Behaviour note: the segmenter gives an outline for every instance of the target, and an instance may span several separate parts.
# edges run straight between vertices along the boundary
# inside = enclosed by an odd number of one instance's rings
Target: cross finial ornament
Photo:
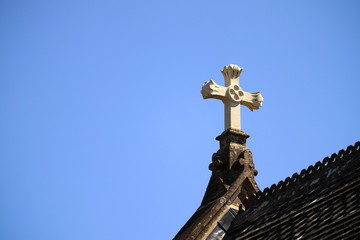
[[[239,85],[239,78],[241,73],[243,69],[236,65],[232,64],[226,66],[221,71],[224,77],[225,81],[225,87],[218,85],[212,80],[205,82],[202,86],[201,93],[204,99],[212,98],[221,99],[225,106],[225,130],[230,129],[234,129],[241,130],[240,115],[240,105],[247,106],[251,111],[259,109],[262,104],[263,98],[260,92],[253,93],[249,93],[242,90]]]

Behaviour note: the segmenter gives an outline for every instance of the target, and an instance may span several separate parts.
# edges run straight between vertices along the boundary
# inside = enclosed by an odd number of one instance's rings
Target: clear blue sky
[[[261,91],[264,98],[263,107],[254,113],[242,107],[242,129],[250,135],[248,146],[253,152],[255,165],[259,172],[256,180],[261,190],[358,141],[360,134],[359,94],[360,84],[360,5],[358,1],[260,1],[250,4],[246,1],[0,1],[0,240],[59,240],[172,239],[200,204],[211,173],[208,169],[212,153],[218,150],[218,142],[214,140],[223,130],[223,104],[217,100],[203,100],[200,93],[202,83],[211,79],[223,86],[223,80],[220,69],[231,62],[244,68],[240,80],[241,87],[248,92]]]

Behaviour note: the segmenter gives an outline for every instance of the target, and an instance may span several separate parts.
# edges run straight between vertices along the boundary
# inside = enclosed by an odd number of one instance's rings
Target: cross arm
[[[204,99],[213,98],[219,99],[223,101],[225,100],[226,96],[227,87],[225,87],[218,85],[212,80],[205,82],[202,86],[202,88],[201,93]]]
[[[251,111],[259,109],[260,105],[261,107],[262,105],[263,98],[260,92],[251,93],[247,92],[243,92],[243,95],[241,99],[241,104],[248,107]]]

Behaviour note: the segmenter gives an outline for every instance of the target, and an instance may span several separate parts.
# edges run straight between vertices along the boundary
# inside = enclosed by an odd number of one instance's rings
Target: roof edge
[[[269,199],[275,196],[279,193],[285,191],[294,185],[302,182],[307,180],[318,173],[325,170],[335,166],[339,166],[345,163],[347,160],[352,158],[356,154],[360,153],[360,141],[358,141],[353,145],[348,146],[346,150],[342,149],[337,153],[333,153],[330,157],[326,157],[321,161],[316,162],[314,165],[311,165],[306,169],[301,170],[300,174],[296,172],[291,177],[287,177],[284,181],[282,180],[277,183],[270,186],[266,188],[262,191],[257,192],[255,197],[257,201],[262,200]]]

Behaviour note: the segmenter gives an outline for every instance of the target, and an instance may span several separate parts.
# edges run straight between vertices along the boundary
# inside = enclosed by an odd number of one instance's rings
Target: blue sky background
[[[261,190],[359,140],[360,38],[360,3],[356,1],[245,1],[0,1],[0,240],[53,240],[172,239],[200,204],[211,173],[208,169],[212,154],[219,147],[215,137],[223,132],[223,104],[217,100],[203,100],[200,92],[203,82],[213,79],[219,84],[224,84],[220,69],[232,62],[244,68],[240,80],[241,87],[248,92],[261,91],[264,98],[263,107],[255,112],[242,107],[242,129],[251,136],[248,140],[248,146],[253,152],[255,165],[259,172],[256,180]]]

